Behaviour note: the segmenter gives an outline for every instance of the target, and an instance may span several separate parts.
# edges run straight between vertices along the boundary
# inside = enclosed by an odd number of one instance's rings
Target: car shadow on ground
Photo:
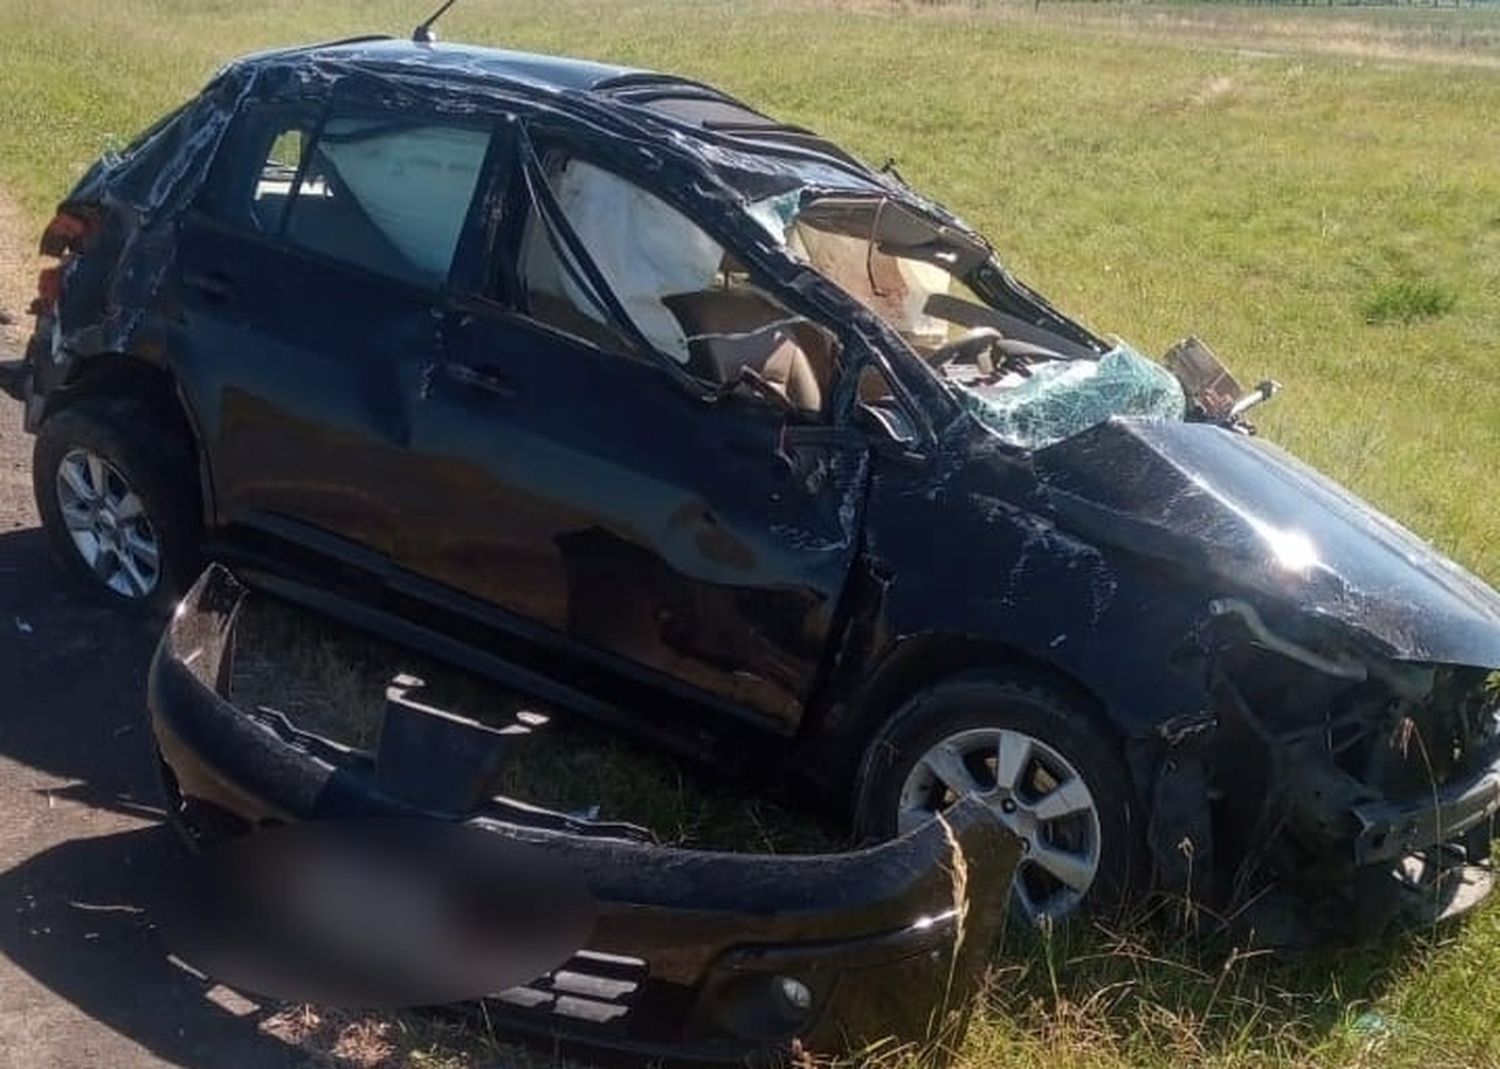
[[[172,868],[174,847],[163,828],[155,825],[109,835],[74,839],[36,854],[0,877],[0,900],[17,904],[0,925],[0,951],[35,980],[89,1016],[171,1063],[187,1067],[268,1067],[301,1065],[306,1056],[258,1029],[264,1014],[254,1003],[229,997],[221,1004],[209,998],[214,986],[172,962],[149,918],[148,905],[157,894],[157,873]]]
[[[49,559],[40,529],[0,533],[0,758],[9,766],[0,793],[7,816],[1,841],[10,866],[0,877],[0,901],[7,905],[0,923],[0,953],[51,992],[165,1061],[183,1066],[268,1067],[302,1064],[306,1056],[257,1029],[261,1013],[237,1014],[204,997],[211,985],[172,963],[145,910],[161,873],[169,871],[176,847],[169,833],[155,821],[154,756],[144,718],[145,683],[157,627],[92,603],[75,591]],[[14,999],[25,1002],[35,993],[17,990]]]

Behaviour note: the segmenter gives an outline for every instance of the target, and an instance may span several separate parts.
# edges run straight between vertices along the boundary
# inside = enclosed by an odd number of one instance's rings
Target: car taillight
[[[86,249],[98,230],[98,220],[90,214],[73,210],[63,210],[58,213],[43,233],[40,248],[42,256],[55,258],[58,262],[41,269],[38,278],[37,295],[29,310],[34,315],[50,314],[56,307],[61,295],[63,269],[71,258]]]
[[[61,289],[61,265],[54,265],[41,269],[38,276],[37,295],[31,309],[32,314],[40,314],[51,311],[56,305],[60,297]]]

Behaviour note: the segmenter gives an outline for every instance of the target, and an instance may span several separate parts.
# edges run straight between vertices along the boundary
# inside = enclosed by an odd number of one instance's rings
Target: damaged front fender
[[[1151,846],[1161,884],[1253,929],[1263,942],[1300,943],[1375,937],[1393,923],[1428,924],[1464,913],[1488,896],[1494,880],[1489,858],[1493,817],[1500,809],[1500,702],[1482,669],[1392,661],[1324,637],[1278,633],[1247,606],[1220,606],[1200,636],[1209,705],[1203,713],[1162,724],[1149,744],[1153,752]]]

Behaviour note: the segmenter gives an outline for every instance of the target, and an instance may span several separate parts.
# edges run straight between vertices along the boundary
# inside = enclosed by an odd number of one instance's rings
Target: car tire
[[[107,604],[139,615],[158,616],[166,612],[196,576],[202,529],[196,468],[190,447],[165,430],[147,405],[124,399],[83,400],[46,419],[38,433],[33,454],[33,487],[38,509],[54,557],[82,586]]]
[[[984,671],[963,674],[918,693],[894,714],[866,751],[856,792],[855,827],[864,839],[885,839],[909,830],[968,791],[981,792],[1003,823],[1022,840],[1023,851],[1012,890],[1012,904],[1019,918],[1037,927],[1115,909],[1125,902],[1144,870],[1143,826],[1118,745],[1100,728],[1097,710],[1052,682],[1025,674]],[[944,779],[965,781],[967,790],[958,793]]]

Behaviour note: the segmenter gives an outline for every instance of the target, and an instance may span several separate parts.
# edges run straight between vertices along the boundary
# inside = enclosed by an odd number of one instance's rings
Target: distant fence
[[[1202,6],[1247,7],[1273,6],[1286,7],[1351,7],[1488,9],[1500,12],[1500,0],[1060,0],[1068,4],[1108,6]],[[917,4],[927,6],[1041,6],[1044,0],[916,0]],[[1046,0],[1050,7],[1058,0]]]

